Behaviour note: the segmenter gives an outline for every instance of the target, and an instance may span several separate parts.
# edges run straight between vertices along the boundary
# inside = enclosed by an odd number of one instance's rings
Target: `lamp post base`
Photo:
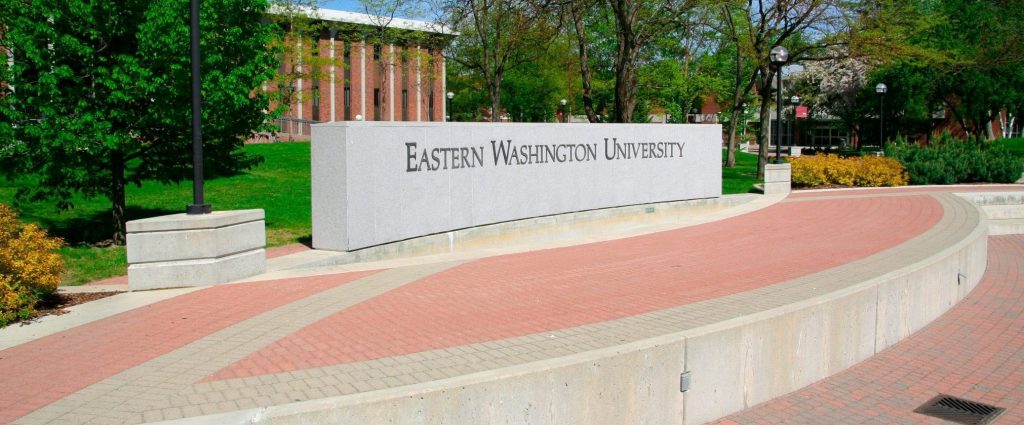
[[[212,208],[211,204],[207,204],[189,204],[186,209],[186,213],[190,215],[204,214],[208,214],[212,212]]]

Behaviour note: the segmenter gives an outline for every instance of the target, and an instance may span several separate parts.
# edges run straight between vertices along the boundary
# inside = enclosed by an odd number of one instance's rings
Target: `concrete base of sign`
[[[788,163],[780,164],[765,164],[764,193],[766,195],[791,193],[791,165]]]
[[[127,222],[127,249],[129,289],[133,290],[215,285],[259,274],[266,271],[264,210],[260,209],[218,212],[202,215],[175,214]]]

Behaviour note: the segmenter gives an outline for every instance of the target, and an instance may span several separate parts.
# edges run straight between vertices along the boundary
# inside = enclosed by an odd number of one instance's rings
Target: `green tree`
[[[551,7],[548,0],[535,1],[529,0],[443,0],[437,7],[446,11],[448,26],[460,32],[460,36],[455,39],[448,49],[448,59],[458,63],[464,70],[471,70],[479,75],[485,83],[490,100],[490,120],[498,123],[502,110],[502,86],[506,72],[534,60],[545,53],[550,42],[557,34],[557,22],[549,13]]]
[[[128,1],[95,1],[10,0],[0,3],[0,27],[5,29],[1,45],[13,54],[9,66],[0,66],[0,81],[4,82],[0,96],[0,129],[0,161],[7,176],[28,182],[19,195],[21,199],[54,199],[60,208],[73,208],[73,194],[107,197],[112,203],[113,242],[125,243],[125,186],[130,183],[140,185],[145,179],[168,183],[180,182],[191,177],[191,86],[189,58],[189,2],[184,0]],[[209,0],[202,3],[202,21],[205,169],[211,174],[230,173],[253,166],[261,159],[246,156],[238,150],[246,139],[258,131],[267,130],[268,97],[260,86],[271,78],[277,64],[274,51],[267,47],[275,38],[274,28],[262,23],[268,6],[265,0]]]
[[[736,44],[737,51],[740,56],[735,62],[738,71],[733,99],[733,111],[737,109],[747,95],[754,91],[760,99],[759,153],[758,178],[762,178],[767,161],[770,136],[767,130],[775,92],[773,85],[778,70],[770,62],[770,49],[779,44],[789,49],[789,64],[828,58],[837,46],[849,45],[849,30],[854,14],[861,3],[842,0],[761,1],[747,0],[733,0],[723,3],[724,36]],[[739,77],[742,69],[751,70],[746,76]]]

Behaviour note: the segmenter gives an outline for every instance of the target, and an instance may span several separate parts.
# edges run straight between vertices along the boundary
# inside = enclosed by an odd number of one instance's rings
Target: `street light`
[[[800,98],[797,94],[790,97],[790,101],[793,106],[793,118],[790,124],[790,142],[789,146],[792,147],[795,143],[795,132],[797,124],[797,115],[796,109],[800,102]]]
[[[446,107],[446,121],[450,121],[451,114],[450,109],[451,105],[451,102],[455,95],[453,92],[450,91],[446,93],[447,102]]]
[[[568,117],[566,113],[566,110],[567,100],[563,98],[563,99],[560,100],[562,115],[563,113],[563,123],[568,123]]]
[[[194,176],[193,183],[193,203],[188,205],[186,209],[187,214],[194,215],[211,213],[212,209],[211,205],[204,202],[203,148],[201,128],[202,118],[202,112],[200,54],[200,9],[199,0],[191,0],[190,5],[191,74],[192,80],[192,116]]]
[[[884,96],[887,91],[887,86],[883,83],[878,83],[875,88],[876,93],[878,93],[880,97],[880,109],[879,113],[880,127],[880,150],[884,152]]]
[[[782,66],[786,64],[788,60],[789,52],[783,46],[774,46],[770,52],[770,63],[776,67],[777,77],[778,78],[776,98],[777,120],[778,125],[776,143],[776,156],[775,163],[782,163],[780,146],[782,138],[782,130],[781,126],[782,120]]]

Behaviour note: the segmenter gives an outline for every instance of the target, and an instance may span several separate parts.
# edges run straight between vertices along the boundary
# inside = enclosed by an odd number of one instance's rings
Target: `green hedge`
[[[1002,183],[1012,183],[1019,179],[1024,171],[1024,160],[1013,154],[1003,144],[989,143],[980,138],[956,139],[946,132],[926,146],[921,146],[899,139],[887,146],[886,155],[900,161],[906,168],[909,174],[911,184],[919,185],[928,184],[947,184],[985,182]]]

